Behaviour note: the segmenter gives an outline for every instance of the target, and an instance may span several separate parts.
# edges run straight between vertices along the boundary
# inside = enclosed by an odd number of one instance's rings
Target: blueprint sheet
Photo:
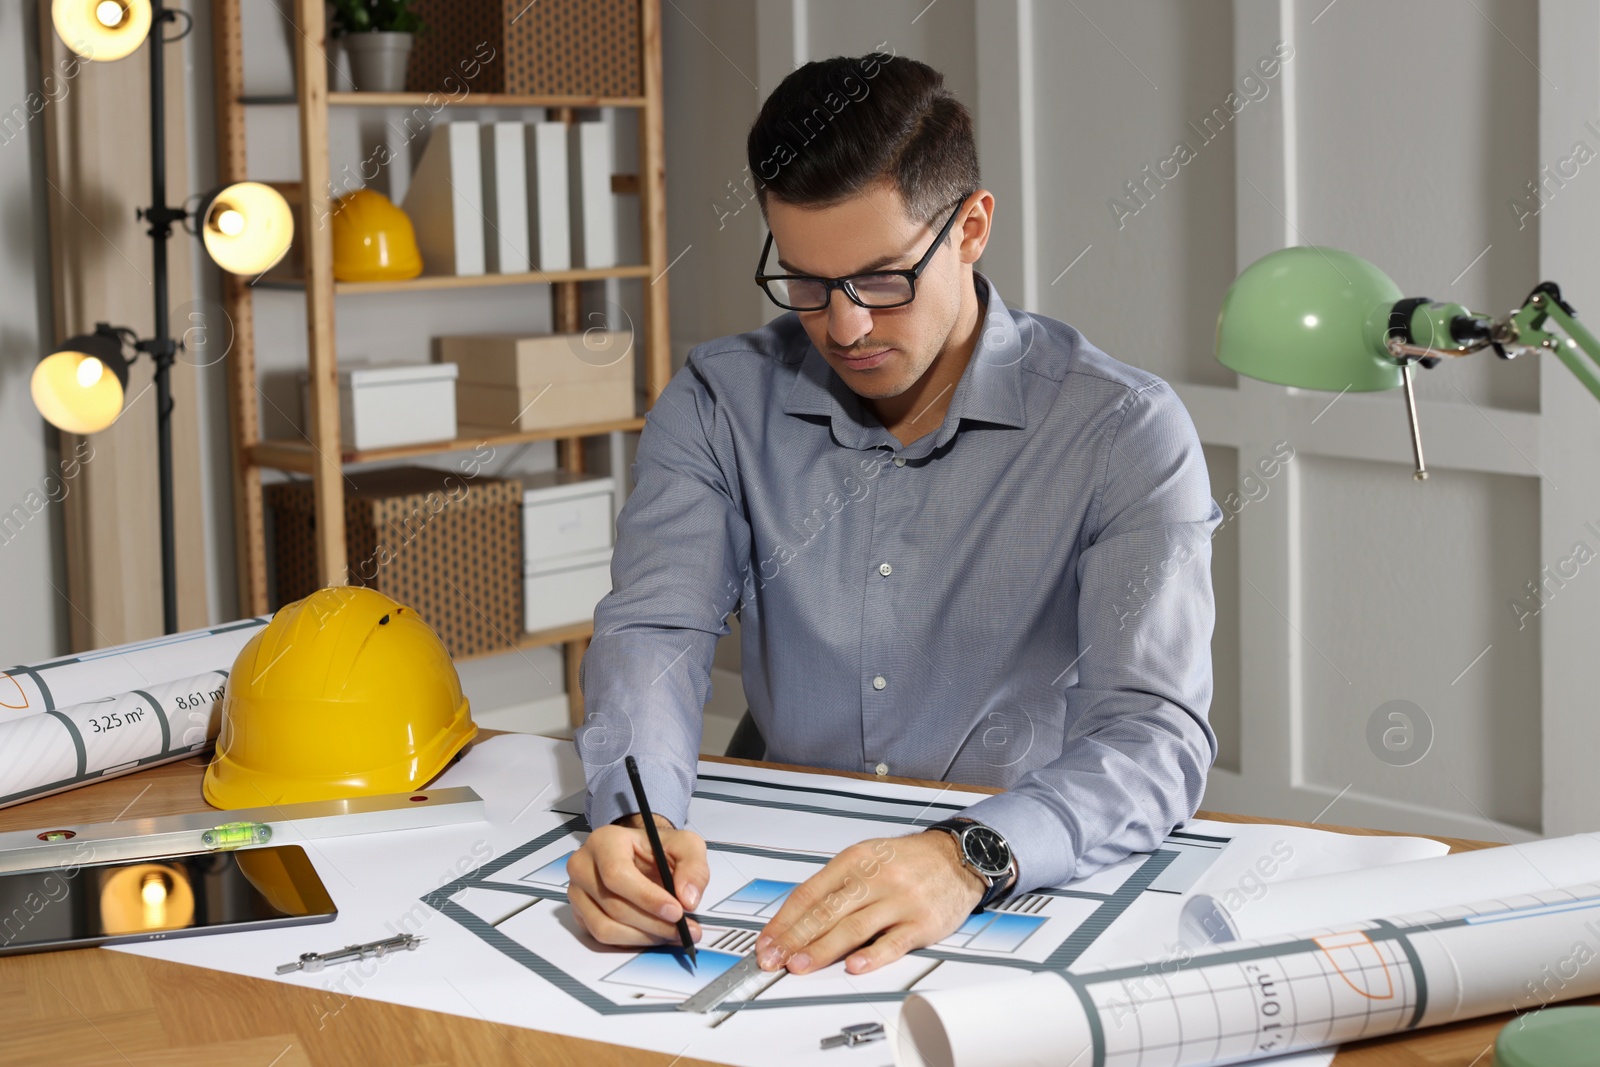
[[[489,822],[308,842],[305,846],[341,912],[334,924],[139,944],[117,950],[321,989],[329,1027],[350,997],[363,997],[728,1064],[889,1064],[890,1040],[822,1052],[818,1041],[852,1023],[881,1023],[893,1033],[906,996],[1060,970],[1166,957],[1181,950],[1179,913],[1192,892],[1262,898],[1274,881],[1442,854],[1445,846],[1421,838],[1349,836],[1280,826],[1191,821],[1153,853],[1134,856],[1066,886],[1037,890],[969,921],[944,941],[867,975],[846,975],[841,963],[805,976],[784,976],[735,1014],[698,1015],[676,1011],[676,1005],[743,956],[789,890],[845,847],[862,839],[904,834],[947,817],[978,798],[976,794],[703,762],[688,824],[708,841],[712,877],[700,909],[699,967],[692,972],[673,950],[608,950],[580,934],[565,899],[565,859],[584,839],[581,767],[569,742],[507,734],[476,746],[436,784],[473,786],[487,801]],[[308,951],[324,951],[406,932],[427,938],[417,950],[308,974],[274,975],[274,968]],[[1327,1063],[1326,1052],[1293,1063]]]

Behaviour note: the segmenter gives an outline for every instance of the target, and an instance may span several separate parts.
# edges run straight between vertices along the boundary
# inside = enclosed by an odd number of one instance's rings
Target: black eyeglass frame
[[[972,195],[971,191],[963,196],[931,244],[914,267],[908,269],[871,271],[835,278],[788,274],[770,275],[763,273],[773,242],[773,235],[769,229],[754,279],[773,303],[781,308],[798,311],[820,311],[830,307],[833,290],[842,291],[851,301],[866,309],[875,310],[906,306],[914,301],[916,294],[916,282],[944,241],[952,226]],[[867,304],[858,296],[853,284],[857,279],[881,277],[896,276],[905,278],[910,289],[910,295],[907,299],[890,304]],[[815,307],[798,307],[779,301],[767,284],[776,281],[802,281],[820,283],[824,286],[824,303]]]

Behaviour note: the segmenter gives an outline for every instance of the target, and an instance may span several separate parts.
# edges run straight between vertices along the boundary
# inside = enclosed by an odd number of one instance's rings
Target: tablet
[[[262,929],[333,921],[338,911],[301,846],[290,845],[217,852],[0,874],[0,955],[163,939],[233,930]]]

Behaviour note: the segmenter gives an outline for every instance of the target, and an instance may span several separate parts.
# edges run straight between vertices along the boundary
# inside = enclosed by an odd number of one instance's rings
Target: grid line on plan
[[[865,793],[773,782],[760,782],[758,787],[778,791],[804,793],[810,795],[834,796],[847,799],[918,808],[924,810],[935,807],[950,811],[962,810],[964,805],[879,796]],[[750,780],[726,776],[699,774],[696,780],[700,782],[708,781],[742,785],[752,784]],[[728,798],[741,803],[750,803],[753,798]]]
[[[1222,1050],[1222,1041],[1223,1019],[1216,988],[1212,985],[1209,970],[1201,967],[1197,972],[1207,988],[1207,998],[1212,1011],[1214,1023],[1213,1028],[1215,1033],[1214,1046],[1209,1058],[1214,1060],[1221,1057]]]
[[[1200,968],[1197,975],[1204,982],[1206,989],[1173,990],[1169,984],[1164,991],[1163,1001],[1172,1004],[1179,1029],[1177,1039],[1162,1041],[1146,1041],[1139,1009],[1134,1009],[1135,1022],[1140,1024],[1138,1044],[1130,1049],[1107,1050],[1107,1062],[1136,1053],[1144,1058],[1162,1050],[1183,1048],[1182,1021],[1186,1007],[1192,1010],[1195,1003],[1203,1002],[1212,1009],[1216,1030],[1213,1058],[1222,1052],[1226,1042],[1237,1039],[1254,1039],[1260,1035],[1255,1025],[1239,1029],[1224,1029],[1218,1008],[1219,994],[1242,993],[1253,996],[1254,983],[1236,963],[1232,969],[1233,981],[1218,985],[1212,983],[1212,977],[1230,973],[1219,968]],[[1329,1012],[1322,1037],[1315,1040],[1295,1026],[1304,1040],[1318,1046],[1328,1044],[1338,1023],[1359,1019],[1361,1023],[1358,1034],[1345,1036],[1338,1040],[1354,1040],[1372,1033],[1373,1014],[1396,1014],[1404,1017],[1409,1007],[1404,996],[1389,998],[1394,1004],[1375,1013],[1370,1001],[1359,1011]],[[1101,984],[1102,989],[1091,989],[1091,999],[1099,1012],[1114,1013],[1114,995],[1108,996],[1102,987],[1114,986],[1131,1005],[1135,999],[1129,995],[1129,978]],[[1319,978],[1331,984],[1329,973],[1320,970],[1314,974],[1302,975],[1299,980]],[[1292,986],[1296,980],[1279,974],[1278,978]],[[1363,971],[1377,971],[1378,967],[1363,967]],[[1092,987],[1092,974],[1084,977]],[[1330,998],[1334,987],[1328,983]]]
[[[1158,849],[1136,870],[1061,943],[1037,969],[1044,970],[1066,971],[1101,935],[1177,857],[1177,852]]]
[[[738,929],[729,929],[714,940],[708,947],[715,950],[740,954],[746,954],[753,946],[758,933],[754,930]]]
[[[1042,894],[1029,892],[1000,905],[993,910],[1005,912],[1028,914],[1035,914],[1043,910],[1048,903],[1049,897]]]

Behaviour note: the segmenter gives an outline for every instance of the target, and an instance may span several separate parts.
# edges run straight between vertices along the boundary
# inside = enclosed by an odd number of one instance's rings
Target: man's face
[[[831,291],[828,309],[796,312],[811,341],[836,373],[858,394],[871,400],[901,395],[926,373],[950,339],[961,309],[962,285],[984,242],[967,239],[960,216],[917,280],[914,300],[908,305],[887,309],[864,309],[839,290]],[[912,269],[926,251],[954,205],[930,223],[910,218],[893,183],[880,182],[856,197],[833,207],[815,208],[768,200],[768,219],[778,263],[767,265],[768,273],[802,274],[831,278],[879,270]]]

